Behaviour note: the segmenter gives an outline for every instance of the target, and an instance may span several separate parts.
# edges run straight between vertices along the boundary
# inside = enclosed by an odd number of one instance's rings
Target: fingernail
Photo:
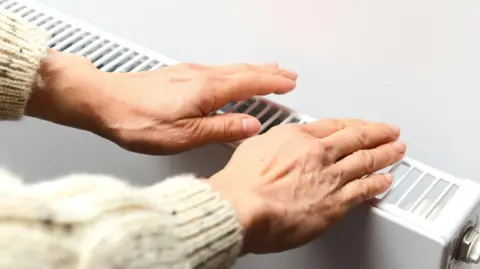
[[[393,177],[394,178],[392,174],[385,174],[385,177],[384,177],[387,182],[389,182],[390,185],[393,181]]]
[[[285,70],[286,73],[288,77],[294,80],[297,80],[298,76],[298,73],[294,71],[290,70]]]
[[[390,125],[391,128],[395,134],[399,135],[400,134],[400,130],[399,127],[398,127],[395,125]]]
[[[249,117],[242,120],[243,128],[245,135],[250,136],[257,134],[261,127],[261,125],[259,121],[255,118],[253,118]]]
[[[406,147],[405,143],[399,140],[398,140],[396,141],[391,145],[398,151],[398,152],[403,153],[406,151]]]

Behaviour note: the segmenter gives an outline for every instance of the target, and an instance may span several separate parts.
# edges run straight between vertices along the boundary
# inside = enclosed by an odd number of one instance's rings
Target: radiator
[[[394,183],[389,191],[373,200],[365,203],[349,215],[322,238],[321,258],[317,268],[326,269],[449,269],[469,268],[480,262],[480,230],[478,226],[477,208],[480,201],[480,186],[471,180],[459,178],[405,156],[402,161],[384,170],[394,173]],[[0,8],[19,14],[33,24],[48,31],[50,35],[48,45],[55,50],[83,55],[89,59],[100,70],[108,72],[136,72],[156,69],[178,63],[177,61],[133,43],[117,37],[34,2],[26,0],[0,0]],[[231,103],[219,109],[216,113],[245,113],[257,117],[262,124],[261,134],[267,131],[272,127],[281,124],[296,123],[302,124],[314,121],[312,117],[297,112],[263,97],[256,97],[241,102]],[[239,145],[240,141],[226,145],[233,149]]]

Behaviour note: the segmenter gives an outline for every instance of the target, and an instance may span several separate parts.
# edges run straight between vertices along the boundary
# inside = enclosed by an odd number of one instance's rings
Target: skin
[[[194,64],[182,64],[157,70],[137,73],[107,73],[98,71],[89,61],[79,56],[51,51],[51,55],[40,68],[41,82],[35,88],[27,106],[27,114],[33,117],[92,132],[114,142],[125,149],[143,154],[160,155],[173,154],[208,144],[234,141],[247,138],[257,133],[261,128],[259,120],[251,116],[240,114],[229,114],[212,117],[207,117],[209,113],[225,105],[229,102],[243,100],[255,95],[284,94],[295,88],[297,73],[280,69],[277,64],[254,65],[242,64],[223,66],[206,66]]]
[[[386,191],[392,182],[392,174],[368,175],[400,160],[405,154],[405,144],[398,140],[400,133],[398,128],[382,123],[371,123],[353,119],[339,120],[333,119],[314,122],[306,125],[289,124],[275,127],[265,134],[250,139],[242,143],[224,169],[207,181],[226,199],[232,202],[237,211],[237,215],[246,232],[244,248],[244,254],[252,253],[259,254],[285,251],[305,244],[324,233],[346,214],[353,207]]]
[[[194,64],[182,64],[158,70],[135,73],[106,73],[98,71],[90,62],[79,56],[50,51],[51,57],[44,61],[39,71],[40,77],[34,89],[26,109],[26,115],[91,132],[103,137],[130,151],[155,155],[175,154],[203,145],[247,139],[235,152],[226,167],[205,181],[224,198],[232,204],[245,231],[243,254],[278,252],[298,247],[323,234],[355,206],[386,191],[392,182],[392,174],[371,174],[396,162],[405,156],[406,146],[399,140],[400,132],[397,127],[384,123],[377,123],[354,119],[333,119],[319,121],[304,125],[288,124],[275,127],[263,135],[256,136],[261,126],[257,119],[244,114],[228,114],[210,117],[209,113],[233,101],[240,101],[256,95],[286,94],[295,88],[297,76],[295,72],[282,69],[276,64],[253,65],[239,64],[220,66],[209,66]]]

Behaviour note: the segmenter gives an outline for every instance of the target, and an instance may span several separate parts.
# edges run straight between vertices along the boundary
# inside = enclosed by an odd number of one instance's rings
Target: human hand
[[[69,54],[50,51],[52,57],[44,63],[40,71],[42,82],[34,91],[27,107],[28,115],[61,124],[90,131],[108,139],[131,151],[149,154],[173,154],[206,144],[229,142],[244,139],[256,134],[261,129],[261,124],[255,117],[238,113],[231,113],[215,116],[209,114],[230,102],[245,100],[255,95],[284,94],[295,88],[297,76],[295,72],[280,69],[276,64],[255,65],[241,64],[222,66],[206,66],[194,64],[181,64],[164,68],[159,70],[134,73],[105,73],[99,71],[83,57]]]
[[[139,73],[117,73],[109,74],[109,85],[103,92],[105,101],[100,112],[103,129],[101,135],[132,151],[153,154],[172,154],[207,144],[229,142],[244,139],[256,134],[261,129],[261,124],[256,118],[249,115],[234,113],[213,116],[209,116],[210,113],[233,101],[241,101],[256,95],[266,95],[271,93],[285,94],[294,88],[297,75],[293,72],[280,69],[277,64],[257,65],[240,64],[225,66],[205,66],[193,64],[181,64],[159,70]]]
[[[392,182],[392,174],[371,174],[397,162],[403,158],[406,148],[405,144],[399,140],[399,129],[383,123],[371,123],[358,120],[323,120],[304,125],[292,124],[276,126],[266,133],[246,140],[238,148],[225,168],[207,181],[225,199],[231,202],[237,213],[238,218],[245,230],[244,254],[251,253],[260,254],[288,250],[307,243],[322,234],[339,220],[353,207],[386,191]]]

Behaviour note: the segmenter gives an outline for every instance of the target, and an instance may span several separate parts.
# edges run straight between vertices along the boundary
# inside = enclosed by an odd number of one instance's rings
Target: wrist
[[[100,117],[96,114],[100,105],[98,96],[105,83],[104,74],[96,69],[88,60],[82,57],[70,54],[62,53],[50,50],[49,55],[41,64],[38,72],[38,76],[31,93],[25,109],[26,115],[55,123],[71,127],[91,131],[98,123]]]
[[[242,190],[242,185],[236,186],[233,184],[237,183],[241,183],[242,179],[232,180],[235,175],[229,175],[224,169],[210,178],[207,182],[211,187],[214,190],[225,200],[229,202],[235,211],[238,220],[244,232],[243,243],[241,252],[241,256],[249,254],[251,249],[250,244],[254,243],[254,239],[257,233],[256,230],[261,230],[266,222],[263,221],[264,217],[263,210],[264,206],[254,193],[248,192],[248,190]]]

